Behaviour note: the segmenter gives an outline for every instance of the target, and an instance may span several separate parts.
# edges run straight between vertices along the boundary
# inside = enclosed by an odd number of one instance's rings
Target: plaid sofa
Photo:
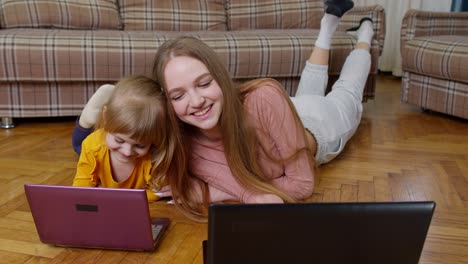
[[[413,10],[408,10],[403,19],[401,31],[401,49],[403,74],[401,88],[401,100],[407,103],[414,104],[426,109],[468,119],[468,12],[436,12]]]
[[[100,85],[115,82],[127,75],[140,74],[151,76],[153,58],[158,48],[165,40],[181,35],[193,35],[203,40],[217,51],[235,79],[241,81],[261,77],[272,77],[282,82],[290,95],[294,95],[301,72],[316,39],[323,10],[323,1],[316,0],[145,0],[1,0],[0,8],[0,118],[70,116],[79,115],[87,100]],[[385,28],[385,15],[382,6],[357,7],[343,17],[339,32],[335,34],[331,50],[330,71],[331,80],[336,79],[345,58],[354,47],[356,40],[344,33],[344,29],[357,25],[361,17],[370,16],[375,20],[375,40],[371,47],[372,67],[365,92],[365,99],[373,98],[378,59],[384,42]]]

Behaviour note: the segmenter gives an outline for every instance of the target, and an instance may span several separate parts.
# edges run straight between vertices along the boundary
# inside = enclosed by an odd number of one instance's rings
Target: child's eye
[[[120,144],[124,143],[124,140],[123,140],[119,138],[115,138],[115,142],[119,143]]]
[[[172,97],[173,102],[174,101],[177,101],[181,99],[183,96],[182,94],[179,94]]]
[[[146,145],[138,144],[134,146],[137,148],[142,149],[146,148]]]

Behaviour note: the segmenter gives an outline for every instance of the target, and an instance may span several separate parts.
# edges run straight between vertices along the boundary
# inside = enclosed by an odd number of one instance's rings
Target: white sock
[[[107,103],[114,90],[114,85],[103,85],[99,87],[89,100],[83,110],[79,119],[79,125],[84,128],[89,128],[93,127],[96,123],[98,118],[102,111],[103,106]]]
[[[325,49],[330,49],[333,35],[337,28],[340,20],[340,18],[336,16],[326,13],[325,13],[321,20],[321,22],[319,34],[317,39],[315,43],[315,46]]]
[[[364,21],[361,25],[359,29],[355,32],[350,32],[348,33],[356,37],[357,37],[357,42],[364,42],[370,45],[371,45],[372,39],[374,34],[373,25],[371,21]]]
[[[374,33],[373,26],[372,22],[368,21],[364,21],[358,31],[358,42],[365,42],[370,45],[371,45],[372,40]]]

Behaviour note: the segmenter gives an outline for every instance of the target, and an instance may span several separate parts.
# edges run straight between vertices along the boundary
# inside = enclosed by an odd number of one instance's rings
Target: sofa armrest
[[[381,55],[383,49],[385,38],[386,28],[386,24],[385,11],[383,7],[379,5],[374,5],[370,6],[359,6],[355,7],[350,10],[342,17],[338,30],[343,31],[352,27],[359,25],[361,18],[365,17],[369,17],[373,20],[374,32],[374,39],[378,41],[379,45],[379,54]]]
[[[446,35],[464,35],[468,36],[468,12],[439,12],[410,9],[405,14],[402,20],[402,24],[400,33],[401,49],[403,49],[406,42],[411,40],[416,37]]]

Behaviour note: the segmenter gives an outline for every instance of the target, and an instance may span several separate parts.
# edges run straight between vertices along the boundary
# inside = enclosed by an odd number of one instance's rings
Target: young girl
[[[209,202],[236,200],[245,203],[273,203],[290,202],[306,198],[313,194],[315,166],[329,161],[339,154],[359,125],[362,111],[362,94],[370,68],[370,45],[373,35],[372,22],[364,19],[357,30],[358,42],[354,51],[348,56],[339,78],[329,94],[324,96],[328,78],[328,59],[331,39],[342,15],[354,5],[350,0],[328,0],[325,14],[321,21],[321,29],[313,51],[303,72],[296,96],[290,100],[279,83],[271,79],[262,79],[251,81],[238,88],[234,86],[227,70],[214,51],[200,40],[188,37],[182,37],[168,41],[158,49],[152,75],[161,85],[169,102],[168,117],[179,121],[179,127],[172,127],[178,142],[176,156],[170,168],[169,187],[164,187],[157,193],[161,196],[172,196],[176,205],[193,218],[203,219]]]
[[[136,76],[124,79],[118,82],[114,89],[112,85],[100,87],[87,104],[78,122],[73,135],[73,141],[75,148],[82,140],[81,151],[73,184],[74,186],[118,188],[137,188],[146,189],[149,202],[160,198],[153,192],[164,182],[168,165],[171,159],[169,140],[170,135],[166,129],[166,102],[159,86],[151,79],[141,76]],[[100,116],[97,126],[97,130],[89,134],[97,119],[96,116]]]

